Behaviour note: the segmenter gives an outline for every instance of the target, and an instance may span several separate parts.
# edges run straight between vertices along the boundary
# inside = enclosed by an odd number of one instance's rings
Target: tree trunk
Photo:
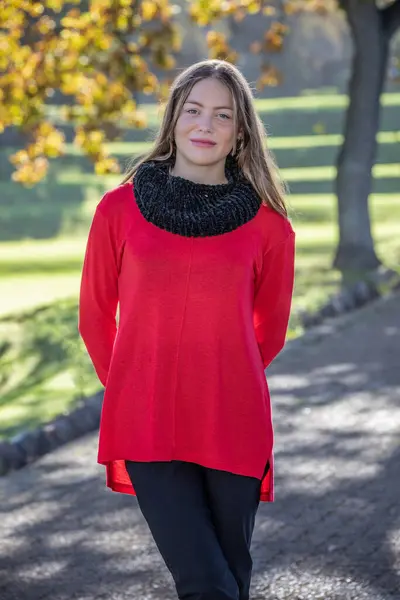
[[[376,149],[376,136],[379,128],[380,98],[385,80],[389,51],[390,33],[385,25],[384,12],[377,9],[374,0],[350,0],[341,3],[346,12],[353,38],[354,50],[351,79],[349,85],[349,105],[346,116],[343,145],[338,155],[337,166],[336,193],[338,202],[339,240],[334,266],[342,271],[363,272],[375,269],[380,263],[374,249],[368,205],[368,200],[372,183],[372,168],[374,164]]]

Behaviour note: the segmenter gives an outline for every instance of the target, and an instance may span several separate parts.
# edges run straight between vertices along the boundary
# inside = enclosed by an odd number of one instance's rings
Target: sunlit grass
[[[0,439],[11,437],[22,429],[32,428],[50,420],[74,406],[82,396],[94,393],[99,386],[87,356],[78,338],[74,325],[76,309],[71,310],[68,324],[53,318],[51,314],[59,310],[57,306],[48,310],[49,317],[40,319],[33,314],[12,320],[0,321],[0,334],[2,341],[2,347],[0,353],[0,365],[2,376],[0,387]]]
[[[333,146],[339,146],[343,141],[343,135],[339,134],[320,134],[316,135],[290,136],[279,137],[271,134],[268,138],[268,145],[272,150],[281,149],[306,149]],[[131,156],[140,155],[146,153],[152,146],[152,141],[136,142],[111,142],[106,145],[107,150],[114,156],[125,156],[128,161]],[[400,144],[400,132],[390,131],[386,131],[378,133],[377,138],[378,143],[383,144]],[[65,149],[66,154],[70,156],[81,156],[81,151],[75,144],[67,143]]]
[[[16,311],[30,309],[63,298],[78,295],[80,276],[86,241],[86,234],[90,221],[89,217],[84,235],[47,240],[26,240],[22,242],[5,242],[1,244],[0,265],[0,275],[2,279],[2,293],[0,297],[0,315],[6,315]],[[307,271],[314,271],[314,286],[319,287],[318,281],[322,281],[325,275],[331,277],[331,263],[337,239],[336,210],[335,197],[327,194],[322,196],[294,195],[290,197],[291,217],[297,233],[297,265],[299,286],[294,301],[306,307],[309,303],[310,294],[315,295],[315,291],[302,284],[302,280],[311,276]],[[390,249],[398,238],[398,224],[400,220],[400,206],[399,197],[395,194],[378,194],[371,197],[371,211],[374,235],[378,248],[386,262],[393,264],[397,260]],[[87,209],[88,217],[94,209],[94,203],[91,210]],[[385,244],[389,247],[386,251]]]
[[[99,385],[77,332],[77,299],[86,237],[71,239],[61,239],[57,242],[41,240],[25,242],[23,256],[18,243],[2,244],[0,271],[2,275],[2,294],[0,300],[0,338],[4,347],[0,352],[0,368],[3,378],[0,388],[0,438],[15,434],[21,427],[32,427],[52,418],[74,405],[79,396],[93,393]],[[331,268],[337,237],[334,196],[327,195],[318,199],[302,196],[292,197],[292,217],[297,236],[296,281],[289,337],[300,334],[298,315],[299,309],[314,309],[326,300],[327,296],[337,291],[341,282],[340,273]],[[372,198],[371,207],[377,251],[389,266],[398,266],[400,255],[398,224],[400,220],[400,204],[395,196],[378,195]],[[57,302],[72,297],[67,321],[58,318]],[[32,315],[32,309],[43,305],[50,305],[43,315],[55,313],[55,317],[38,319]],[[58,262],[71,265],[71,270],[57,273],[55,268]],[[29,311],[26,316],[18,315],[21,311]],[[11,263],[18,274],[12,275]]]
[[[283,168],[279,170],[283,179],[287,181],[333,181],[336,175],[336,168],[333,166],[322,166],[320,167]],[[93,183],[94,181],[98,180],[98,176],[94,173],[82,173],[76,167],[62,170],[57,177],[57,183],[64,185],[81,185]],[[373,174],[376,179],[395,178],[399,178],[399,189],[400,187],[400,164],[376,164],[373,169]],[[108,175],[104,180],[104,185],[108,187],[116,186],[122,180],[121,175]]]
[[[293,111],[300,112],[345,109],[348,105],[348,96],[343,94],[304,94],[299,96],[280,98],[282,97],[260,99],[259,97],[255,101],[256,109],[260,112],[271,112]],[[158,123],[163,111],[163,104],[149,104],[137,106],[142,111],[147,115],[149,125]],[[381,106],[400,106],[400,93],[395,93],[391,92],[382,94],[381,99]],[[59,106],[54,105],[48,105],[45,109],[48,116],[58,123],[66,122],[61,118]]]
[[[92,394],[99,385],[77,332],[77,307],[81,270],[90,220],[103,192],[121,182],[122,175],[99,177],[73,144],[67,144],[65,162],[53,162],[46,181],[31,190],[24,190],[9,180],[0,181],[0,202],[3,239],[10,239],[0,243],[0,273],[1,283],[0,308],[0,437],[8,437],[22,428],[38,425],[73,406],[79,396]],[[255,103],[263,119],[275,116],[279,136],[269,136],[269,146],[286,161],[281,175],[291,185],[301,181],[306,189],[315,190],[315,183],[333,181],[336,173],[333,156],[344,138],[334,129],[338,114],[347,106],[347,96],[329,94],[259,100]],[[331,268],[338,236],[335,197],[328,193],[290,194],[291,216],[297,235],[296,281],[289,337],[301,333],[298,315],[300,309],[315,309],[342,285],[340,273]],[[398,268],[400,260],[400,193],[382,193],[371,196],[371,217],[376,250],[387,266]],[[400,141],[399,130],[379,132],[380,162],[374,168],[374,177],[380,184],[392,181],[392,189],[398,179],[400,192],[400,168],[396,159],[396,146]],[[107,145],[124,167],[131,158],[148,151],[153,133],[149,130],[138,131],[137,142],[118,141]],[[160,106],[150,105],[144,107],[149,119],[149,129],[157,126],[161,113]],[[382,103],[384,107],[400,107],[400,94],[383,94]],[[296,125],[301,133],[310,133],[314,135],[292,135],[292,116],[297,117]],[[389,115],[395,129],[396,109],[390,108]],[[15,230],[15,241],[8,237],[7,227]]]

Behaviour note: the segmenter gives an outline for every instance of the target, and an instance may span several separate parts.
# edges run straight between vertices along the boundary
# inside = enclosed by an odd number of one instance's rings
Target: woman
[[[273,502],[273,429],[269,393],[264,371],[284,346],[292,296],[294,265],[294,233],[288,219],[281,187],[265,143],[263,126],[256,113],[249,84],[235,67],[221,60],[199,62],[181,73],[173,84],[158,136],[151,152],[132,169],[120,186],[104,195],[96,210],[89,235],[81,284],[79,330],[105,390],[100,429],[98,462],[106,466],[107,485],[115,491],[134,495],[172,577],[180,600],[248,600],[252,565],[250,543],[259,501]],[[119,323],[116,327],[116,310],[119,303]]]

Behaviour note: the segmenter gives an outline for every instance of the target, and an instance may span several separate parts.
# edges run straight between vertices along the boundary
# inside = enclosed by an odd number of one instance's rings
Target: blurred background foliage
[[[0,437],[8,437],[22,428],[34,426],[66,410],[99,387],[90,363],[77,334],[77,301],[80,274],[88,228],[97,202],[106,190],[118,184],[129,162],[147,150],[154,136],[168,89],[177,70],[208,56],[232,61],[241,69],[254,88],[257,108],[269,133],[269,143],[290,189],[289,202],[298,240],[295,296],[289,336],[301,334],[301,310],[317,308],[346,281],[366,277],[381,266],[397,271],[400,260],[399,224],[400,130],[399,48],[400,0],[317,1],[206,0],[124,0],[46,1],[4,0],[0,15]]]

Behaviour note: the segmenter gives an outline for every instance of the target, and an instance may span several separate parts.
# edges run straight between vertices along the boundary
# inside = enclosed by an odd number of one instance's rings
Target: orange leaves
[[[226,35],[220,32],[212,31],[207,33],[207,43],[209,50],[209,54],[210,58],[225,60],[232,63],[236,62],[238,58],[238,54],[229,46]]]
[[[257,89],[261,90],[266,87],[274,87],[282,83],[282,76],[280,72],[277,68],[270,64],[267,64],[262,67],[261,74],[257,82]]]
[[[254,41],[250,46],[250,51],[254,54],[258,54],[262,51],[263,47],[261,42],[259,41]]]
[[[282,50],[284,37],[288,30],[287,26],[279,22],[274,22],[266,32],[264,36],[266,50],[270,52],[277,52]]]

